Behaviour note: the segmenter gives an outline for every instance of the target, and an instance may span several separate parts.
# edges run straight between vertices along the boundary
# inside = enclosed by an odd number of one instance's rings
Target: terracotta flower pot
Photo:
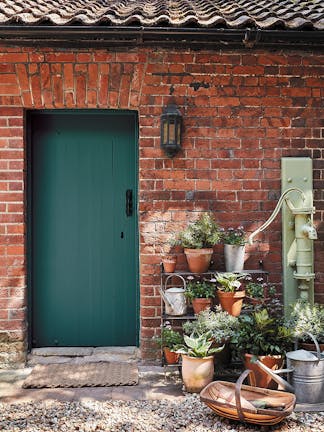
[[[192,357],[182,354],[182,377],[184,385],[187,391],[193,393],[198,393],[208,384],[213,381],[214,371],[214,356],[203,357],[203,358]]]
[[[180,355],[174,352],[170,351],[170,348],[166,347],[164,347],[163,350],[165,360],[167,364],[177,364],[179,360],[180,356]]]
[[[314,343],[301,342],[300,345],[301,348],[306,350],[309,351],[315,351],[316,353],[316,347]],[[320,351],[323,352],[324,350],[324,343],[319,343]]]
[[[244,365],[246,369],[251,369],[254,373],[255,378],[255,382],[253,381],[253,377],[250,373],[248,380],[250,385],[259,387],[272,389],[274,390],[278,388],[278,384],[271,378],[271,376],[264,371],[256,364],[251,362],[252,354],[244,354]],[[283,356],[279,355],[269,355],[267,356],[258,356],[258,360],[264,364],[269,368],[273,370],[281,369],[283,365],[284,361]]]
[[[208,309],[210,309],[212,305],[212,299],[210,298],[193,298],[191,302],[193,307],[194,313],[197,314],[202,311]]]
[[[213,248],[199,249],[189,249],[185,248],[184,251],[187,261],[189,269],[192,273],[203,273],[208,271],[210,264],[211,259],[213,252]]]
[[[231,315],[236,317],[240,315],[243,303],[243,300],[245,296],[245,291],[228,292],[224,292],[220,290],[217,291],[217,292],[220,303],[223,310],[228,312]]]
[[[163,268],[164,266],[164,271],[167,273],[173,273],[175,270],[177,261],[177,257],[175,256],[166,256],[162,258]]]

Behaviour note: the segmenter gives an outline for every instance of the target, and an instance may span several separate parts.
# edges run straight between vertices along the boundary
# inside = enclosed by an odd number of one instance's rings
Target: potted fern
[[[203,213],[198,220],[188,225],[188,227],[179,233],[176,240],[176,244],[181,245],[184,249],[189,269],[193,273],[203,273],[207,271],[210,265],[211,259],[213,252],[213,246],[220,241],[220,230],[213,216],[209,213]]]

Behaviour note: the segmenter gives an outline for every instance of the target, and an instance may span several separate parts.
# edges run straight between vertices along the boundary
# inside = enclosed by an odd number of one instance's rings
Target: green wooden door
[[[138,312],[137,283],[138,264],[136,204],[137,140],[137,119],[135,113],[107,111],[33,112],[29,115],[30,132],[30,221],[29,225],[30,251],[30,282],[32,293],[32,343],[33,347],[50,346],[117,346],[136,345],[138,337]]]

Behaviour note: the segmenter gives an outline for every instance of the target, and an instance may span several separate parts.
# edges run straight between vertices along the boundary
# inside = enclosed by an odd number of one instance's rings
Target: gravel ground
[[[318,413],[294,413],[286,420],[275,426],[265,427],[246,425],[220,418],[206,406],[200,402],[198,395],[188,394],[183,400],[179,401],[160,400],[156,401],[108,401],[100,402],[96,401],[72,402],[38,402],[21,404],[6,404],[0,403],[0,431],[7,431],[14,432],[18,431],[31,432],[49,431],[70,432],[74,431],[85,432],[99,431],[120,432],[133,432],[138,431],[145,432],[168,431],[191,432],[232,431],[290,431],[297,432],[306,431],[319,432],[324,431],[324,412]]]

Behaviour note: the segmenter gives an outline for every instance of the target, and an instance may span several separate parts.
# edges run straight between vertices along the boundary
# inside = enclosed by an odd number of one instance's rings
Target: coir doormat
[[[138,383],[138,369],[136,363],[116,362],[92,362],[94,363],[74,364],[68,363],[59,364],[37,365],[34,367],[31,373],[26,379],[23,384],[23,388],[43,388],[70,387],[74,388],[79,387],[101,387],[112,386],[135,385]]]

